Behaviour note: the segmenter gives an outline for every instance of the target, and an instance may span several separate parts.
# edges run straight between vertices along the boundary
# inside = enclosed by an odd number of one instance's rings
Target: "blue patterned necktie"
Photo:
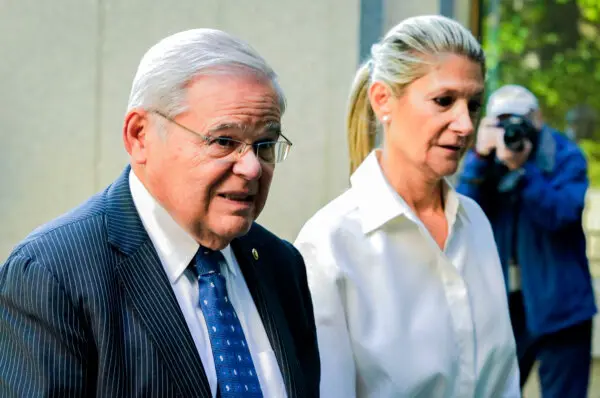
[[[220,251],[214,251],[201,247],[195,257],[195,264],[197,272],[199,285],[199,304],[204,316],[208,330],[214,359],[220,396],[224,398],[242,397],[247,398],[263,398],[260,385],[244,333],[239,320],[228,297],[225,280],[221,273],[221,264],[226,264],[226,260]]]

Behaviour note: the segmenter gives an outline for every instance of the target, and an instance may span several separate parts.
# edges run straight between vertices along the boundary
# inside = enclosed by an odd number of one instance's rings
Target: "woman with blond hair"
[[[484,54],[477,40],[461,24],[440,16],[423,16],[405,20],[393,28],[371,51],[371,58],[358,70],[352,89],[348,119],[348,132],[352,172],[350,189],[324,207],[304,225],[295,243],[305,258],[314,305],[322,367],[321,397],[359,398],[520,397],[518,370],[502,272],[490,224],[476,202],[456,193],[445,178],[453,174],[472,139],[482,100],[484,84]],[[382,149],[373,150],[375,134],[379,127],[383,135]]]

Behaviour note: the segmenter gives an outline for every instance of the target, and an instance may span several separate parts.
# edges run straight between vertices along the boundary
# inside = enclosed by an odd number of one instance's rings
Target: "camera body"
[[[533,143],[537,141],[538,130],[532,123],[530,120],[522,116],[516,115],[508,115],[500,120],[497,126],[504,129],[504,137],[503,135],[504,142],[507,148],[515,152],[521,152],[524,148],[525,139]]]

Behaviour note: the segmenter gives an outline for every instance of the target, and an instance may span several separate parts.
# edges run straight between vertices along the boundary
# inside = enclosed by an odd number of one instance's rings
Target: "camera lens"
[[[519,152],[523,150],[525,146],[525,139],[529,139],[531,140],[535,132],[535,129],[527,119],[521,116],[515,115],[511,115],[508,117],[503,119],[499,122],[498,126],[504,129],[504,135],[503,137],[506,147],[512,151]]]
[[[504,137],[504,141],[507,148],[513,151],[518,152],[524,150],[524,142],[525,134],[522,130],[518,125],[508,125],[505,129]]]

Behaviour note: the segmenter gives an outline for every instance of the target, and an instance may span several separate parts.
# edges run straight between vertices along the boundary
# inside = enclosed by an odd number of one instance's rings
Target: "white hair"
[[[285,111],[285,96],[278,82],[276,74],[263,58],[247,43],[225,32],[213,29],[193,29],[174,34],[163,39],[149,49],[142,58],[134,78],[128,104],[128,111],[137,108],[160,111],[170,117],[174,117],[188,109],[185,99],[188,84],[199,76],[222,72],[233,73],[237,70],[249,70],[264,75],[271,83],[278,96],[281,113]]]

